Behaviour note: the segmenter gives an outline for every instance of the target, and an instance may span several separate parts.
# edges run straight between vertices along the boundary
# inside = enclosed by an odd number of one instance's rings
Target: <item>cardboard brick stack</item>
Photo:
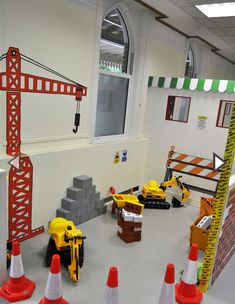
[[[206,250],[207,242],[210,230],[210,225],[211,223],[214,210],[214,206],[215,202],[214,198],[209,198],[201,197],[200,206],[200,214],[198,218],[193,222],[190,228],[191,232],[190,237],[190,244],[194,243],[198,244],[200,250],[204,251]]]
[[[123,241],[127,243],[139,241],[141,240],[141,234],[143,217],[141,213],[142,211],[142,207],[138,205],[128,202],[126,202],[124,207],[118,214],[118,230],[117,234]]]
[[[100,198],[100,192],[96,191],[96,186],[92,182],[92,177],[85,175],[81,175],[73,178],[73,186],[68,188],[67,189],[67,194],[65,198],[62,198],[62,208],[57,209],[56,214],[57,217],[62,217],[67,219],[73,221],[75,225],[77,225],[87,221],[100,215],[106,212],[107,206],[104,205],[105,201]]]

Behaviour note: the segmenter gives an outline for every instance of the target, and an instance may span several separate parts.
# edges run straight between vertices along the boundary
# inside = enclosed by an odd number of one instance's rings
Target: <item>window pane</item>
[[[186,67],[185,70],[185,76],[188,77],[192,78],[195,77],[194,72],[194,57],[193,53],[192,48],[189,48],[188,52],[187,53]]]
[[[189,97],[172,96],[168,96],[167,110],[166,113],[166,120],[170,120],[182,122],[186,122],[188,121],[188,117],[190,104],[191,98]]]
[[[128,56],[129,48],[129,39],[126,27],[123,19],[121,15],[117,9],[107,14],[102,23],[102,28],[100,44],[100,68],[108,71],[117,72],[121,72],[127,73]]]
[[[232,113],[233,105],[234,107],[234,103],[233,101],[229,101],[221,100],[217,119],[217,126],[219,127],[223,127],[227,128],[229,127]]]
[[[96,121],[95,136],[102,136],[122,134],[124,133],[125,125],[126,108],[127,102],[128,88],[129,80],[124,78],[99,74],[99,83],[98,98],[96,114]]]

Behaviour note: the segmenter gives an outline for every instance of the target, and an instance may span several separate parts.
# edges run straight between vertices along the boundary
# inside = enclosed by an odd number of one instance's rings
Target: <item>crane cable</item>
[[[23,60],[32,64],[51,73],[64,79],[70,82],[75,84],[76,85],[80,85],[78,86],[84,87],[84,86],[73,80],[58,72],[50,68],[35,60],[23,54],[20,54],[20,55],[22,59]]]
[[[4,55],[3,53],[0,57],[0,61],[6,58],[6,52]]]
[[[21,54],[21,59],[34,65],[55,75],[68,81],[74,84],[84,88],[85,87],[69,78],[54,70],[33,59],[23,54]],[[80,101],[77,101],[76,111],[75,113],[74,124],[75,128],[73,130],[74,133],[77,133],[79,125],[80,125]]]
[[[85,88],[86,87],[82,85],[75,81],[56,71],[52,69],[33,59],[23,54],[20,54],[21,59],[44,70],[45,70],[57,76],[74,84],[83,88]],[[80,101],[81,100],[77,101],[76,111],[75,115],[75,119],[74,123],[75,127],[73,130],[74,133],[77,133],[79,124],[80,124]],[[0,56],[0,61],[6,58],[6,53]]]

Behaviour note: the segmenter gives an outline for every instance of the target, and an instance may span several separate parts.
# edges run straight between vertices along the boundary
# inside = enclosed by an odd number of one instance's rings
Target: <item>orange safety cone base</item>
[[[44,297],[44,298],[40,300],[39,304],[70,304],[70,303],[66,301],[66,300],[61,297],[60,299],[53,300],[49,300]]]
[[[180,284],[181,283],[177,283],[175,286],[175,298],[177,303],[180,304],[200,304],[202,300],[203,296],[203,295],[197,287],[196,291],[196,295],[193,297],[186,297],[180,294],[182,293],[179,292]]]
[[[15,284],[11,282],[11,279],[3,284],[1,288],[0,289],[0,296],[10,302],[14,302],[19,301],[30,298],[35,288],[35,283],[28,279],[29,278],[24,277],[22,282],[20,283]]]

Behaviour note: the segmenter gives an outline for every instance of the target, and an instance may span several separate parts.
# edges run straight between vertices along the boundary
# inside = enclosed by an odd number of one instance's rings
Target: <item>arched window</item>
[[[124,21],[122,16],[119,11],[116,9],[108,13],[103,20],[102,25],[101,37],[100,44],[100,68],[109,71],[116,72],[127,73],[128,64],[129,44],[129,37],[127,29]]]
[[[95,137],[117,135],[125,134],[125,128],[127,105],[129,87],[129,83],[131,76],[129,72],[131,68],[129,62],[130,43],[128,30],[122,14],[118,9],[114,9],[103,17],[100,44],[100,54],[99,65],[100,69],[99,74],[98,93],[96,114]]]
[[[195,73],[195,63],[194,54],[192,49],[191,46],[188,50],[187,55],[186,65],[185,72],[185,76],[188,77],[192,78],[196,76]]]

